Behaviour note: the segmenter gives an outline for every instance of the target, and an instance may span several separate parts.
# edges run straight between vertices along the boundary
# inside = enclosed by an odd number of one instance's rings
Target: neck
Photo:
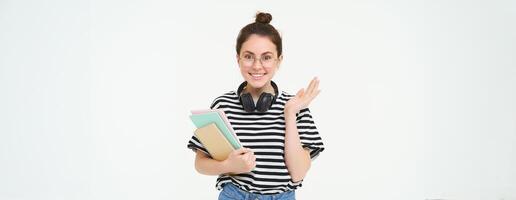
[[[275,94],[274,87],[273,89],[272,85],[270,81],[262,87],[260,88],[254,88],[251,86],[250,85],[246,86],[246,89],[244,90],[252,95],[254,100],[256,101],[259,97],[260,94],[264,92],[271,93],[271,94]]]

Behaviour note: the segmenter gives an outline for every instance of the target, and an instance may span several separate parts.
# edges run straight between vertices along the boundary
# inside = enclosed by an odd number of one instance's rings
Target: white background
[[[131,1],[125,0],[55,1],[28,1],[0,0],[0,199],[216,199],[215,178],[198,174],[193,167],[194,154],[185,146],[195,127],[188,119],[189,110],[207,108],[215,97],[236,88],[242,79],[235,58],[235,40],[240,28],[254,20],[254,15],[259,9],[273,14],[272,24],[278,28],[284,38],[284,61],[274,79],[282,89],[292,93],[307,85],[312,76],[320,77],[322,92],[310,107],[327,148],[314,162],[301,188],[297,192],[298,199],[368,199],[416,200],[431,199],[481,200],[516,200],[516,1],[347,1],[343,2],[215,1]]]

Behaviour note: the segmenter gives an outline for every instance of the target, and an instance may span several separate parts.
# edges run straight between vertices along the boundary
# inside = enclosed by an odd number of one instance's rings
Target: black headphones
[[[240,102],[246,112],[254,112],[255,110],[259,112],[265,112],[272,107],[272,105],[275,101],[278,95],[278,88],[276,84],[272,81],[271,80],[271,84],[273,88],[275,93],[274,95],[266,92],[261,93],[261,94],[255,106],[253,99],[250,93],[245,93],[241,94],[241,92],[245,89],[247,85],[248,84],[245,80],[239,87],[237,91],[237,94],[239,97]]]

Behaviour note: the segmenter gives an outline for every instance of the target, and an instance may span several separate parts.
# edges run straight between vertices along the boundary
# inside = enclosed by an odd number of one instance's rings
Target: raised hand
[[[319,79],[316,77],[314,77],[309,84],[306,90],[303,88],[299,90],[295,96],[288,101],[287,102],[284,108],[284,110],[285,114],[290,113],[296,113],[300,111],[302,109],[307,108],[310,103],[320,92],[318,88],[319,84]]]

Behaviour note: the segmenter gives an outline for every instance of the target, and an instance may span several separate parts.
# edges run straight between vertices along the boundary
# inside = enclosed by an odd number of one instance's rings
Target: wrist
[[[231,171],[231,166],[228,161],[228,159],[224,159],[226,160],[221,161],[222,173],[220,174],[224,174],[231,173],[232,169]]]
[[[296,112],[295,112],[291,110],[285,110],[284,113],[284,117],[286,121],[290,121],[290,119],[294,119],[295,121],[296,117]]]
[[[285,116],[295,116],[297,112],[294,110],[289,108],[285,108],[284,111]]]

